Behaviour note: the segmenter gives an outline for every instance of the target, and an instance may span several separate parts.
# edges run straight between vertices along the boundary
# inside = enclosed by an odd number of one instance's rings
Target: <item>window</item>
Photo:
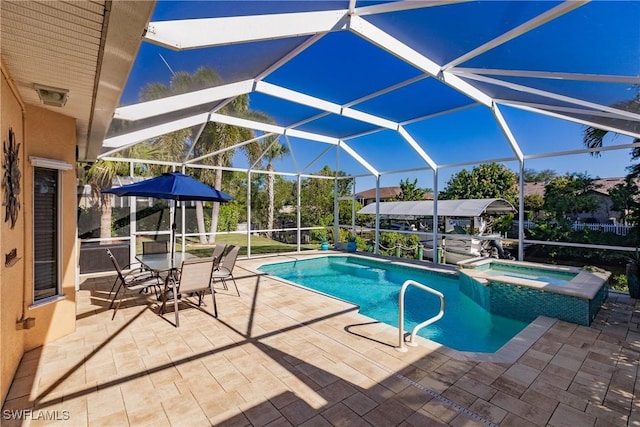
[[[39,302],[61,294],[61,277],[60,258],[62,234],[61,228],[61,171],[71,169],[70,164],[53,160],[31,157],[30,161],[34,167],[34,206],[33,210],[34,256],[34,302]]]

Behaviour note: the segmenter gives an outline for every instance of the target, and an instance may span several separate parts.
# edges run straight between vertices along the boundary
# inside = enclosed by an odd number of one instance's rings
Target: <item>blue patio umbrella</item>
[[[209,201],[222,203],[232,201],[233,197],[223,192],[209,186],[194,178],[178,172],[170,172],[160,176],[124,186],[111,188],[102,192],[113,194],[120,196],[130,196],[149,197],[179,201]],[[175,252],[175,231],[176,227],[174,214],[174,220],[172,226],[171,256],[173,265],[173,255]]]
[[[201,201],[228,202],[233,200],[233,197],[223,192],[209,186],[196,179],[178,172],[170,172],[157,177],[131,184],[103,191],[120,196],[131,196],[150,197],[162,199],[167,199],[179,201]]]

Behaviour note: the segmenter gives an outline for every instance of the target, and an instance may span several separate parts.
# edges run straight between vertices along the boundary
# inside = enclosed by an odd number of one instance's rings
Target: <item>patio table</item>
[[[175,253],[173,257],[173,262],[172,264],[171,254],[167,252],[167,253],[137,255],[136,258],[138,261],[149,269],[159,274],[165,272],[170,272],[178,270],[184,260],[194,258],[197,256],[186,252],[185,253],[179,252]]]
[[[136,259],[147,268],[155,273],[159,276],[163,273],[167,272],[164,281],[164,288],[162,296],[167,295],[169,280],[175,276],[184,260],[196,258],[194,254],[178,252],[173,255],[173,261],[171,253],[147,254],[137,255]]]

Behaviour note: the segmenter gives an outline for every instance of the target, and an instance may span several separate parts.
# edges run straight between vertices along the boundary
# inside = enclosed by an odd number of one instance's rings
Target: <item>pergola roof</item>
[[[461,217],[478,217],[484,214],[503,214],[517,211],[512,204],[503,199],[496,198],[492,199],[474,199],[438,200],[438,216]],[[379,215],[394,218],[411,218],[433,216],[434,210],[434,201],[396,201],[394,202],[383,202],[379,203]],[[376,204],[372,203],[359,210],[358,214],[376,214]]]
[[[541,1],[537,2],[396,1],[371,3],[352,0],[323,2],[198,2],[197,11],[175,5],[171,12],[181,19],[150,22],[145,37],[149,50],[185,64],[210,57],[224,80],[220,85],[163,99],[118,107],[114,118],[127,121],[126,132],[105,139],[102,157],[107,158],[125,147],[188,127],[196,136],[208,121],[250,128],[258,139],[273,134],[284,136],[279,141],[290,148],[293,161],[277,169],[282,172],[305,175],[319,158],[329,158],[340,168],[355,176],[447,167],[491,161],[523,161],[542,157],[589,152],[582,144],[559,147],[540,140],[523,143],[522,133],[514,130],[516,116],[540,115],[626,135],[604,149],[630,148],[632,139],[640,138],[640,110],[638,92],[640,77],[640,2]],[[473,126],[473,120],[491,121],[494,141],[475,159],[465,150],[456,151],[456,139],[446,140],[446,133],[455,134],[456,127]],[[272,122],[220,114],[220,109],[236,97],[249,93],[252,107],[270,115]],[[391,151],[404,157],[403,168],[389,170],[385,157]],[[197,167],[201,160],[187,156],[175,162]],[[436,125],[449,126],[444,133],[434,129]],[[537,127],[526,132],[545,132]]]

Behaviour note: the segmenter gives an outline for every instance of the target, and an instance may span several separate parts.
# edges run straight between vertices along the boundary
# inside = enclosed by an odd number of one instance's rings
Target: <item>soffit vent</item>
[[[68,97],[69,89],[64,89],[58,88],[45,86],[36,84],[35,89],[39,97],[43,104],[51,106],[62,107],[66,104]]]

